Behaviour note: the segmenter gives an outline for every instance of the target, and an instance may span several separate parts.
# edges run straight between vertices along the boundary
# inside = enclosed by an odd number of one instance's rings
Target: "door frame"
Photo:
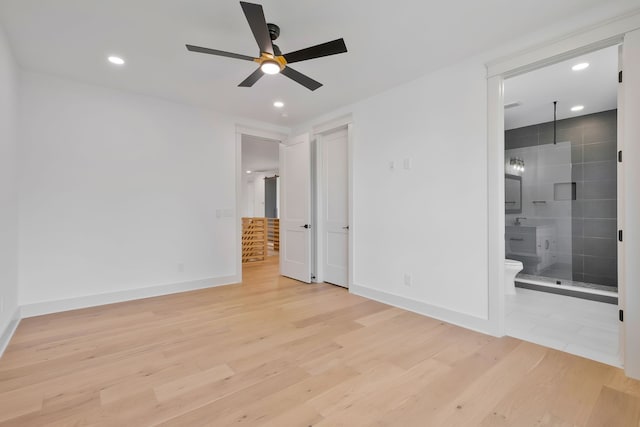
[[[355,251],[354,244],[354,234],[357,230],[354,226],[353,179],[353,152],[354,148],[353,127],[353,116],[349,114],[334,120],[314,126],[312,132],[312,148],[315,158],[312,176],[312,195],[314,203],[312,207],[313,213],[312,224],[315,231],[312,245],[313,255],[313,282],[320,283],[324,281],[323,262],[323,209],[324,204],[322,182],[323,184],[323,151],[322,140],[325,135],[341,129],[347,129],[347,173],[348,221],[349,225],[348,236],[347,267],[348,271],[347,288],[351,287],[354,282],[353,260]]]
[[[496,60],[487,64],[487,88],[488,92],[487,131],[488,236],[489,321],[491,333],[502,337],[505,333],[504,260],[505,255],[504,242],[504,229],[505,225],[504,204],[504,80],[508,78],[593,51],[624,43],[625,33],[640,29],[640,12],[636,11],[560,39],[520,52],[509,57]],[[636,378],[640,377],[640,354],[631,354],[629,343],[640,342],[640,331],[625,330],[624,341],[626,350],[622,352],[625,374]],[[619,275],[619,294],[629,295],[628,283],[632,283],[629,277],[625,277],[626,267]],[[638,134],[638,124],[625,121],[624,132],[618,135],[618,147],[622,146],[624,137],[632,128],[634,133]],[[618,182],[618,188],[625,200],[630,197],[630,189],[622,182]],[[618,100],[619,116],[625,114],[625,107],[622,103],[631,93]],[[624,216],[618,212],[618,228],[627,229]],[[618,244],[618,257],[624,261],[625,255],[625,245]],[[632,308],[634,312],[640,308],[636,306]]]
[[[287,134],[276,131],[264,129],[238,124],[236,124],[236,166],[236,181],[235,186],[236,191],[235,224],[236,231],[235,234],[236,252],[235,261],[235,282],[241,284],[243,279],[242,272],[242,181],[244,172],[242,169],[242,136],[244,135],[268,139],[277,141],[282,145],[288,138]]]

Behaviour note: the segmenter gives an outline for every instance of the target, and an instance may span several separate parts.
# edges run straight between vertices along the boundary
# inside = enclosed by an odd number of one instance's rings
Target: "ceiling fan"
[[[186,46],[189,51],[209,54],[257,62],[260,67],[239,84],[240,87],[251,87],[265,74],[276,74],[281,73],[312,91],[318,89],[322,84],[291,68],[288,64],[321,57],[348,52],[345,43],[342,38],[289,53],[283,55],[278,46],[272,43],[279,37],[280,29],[276,24],[266,23],[262,5],[240,1],[241,6],[260,50],[260,56],[256,58],[250,56],[196,46],[187,44]]]

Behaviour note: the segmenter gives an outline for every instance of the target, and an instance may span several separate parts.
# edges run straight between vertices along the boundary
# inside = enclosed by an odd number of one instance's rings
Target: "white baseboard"
[[[0,336],[0,356],[1,358],[15,332],[21,319],[20,312],[20,308],[16,308],[12,317],[10,321],[7,326]]]
[[[436,319],[485,334],[494,335],[491,322],[487,319],[477,317],[426,303],[426,302],[410,299],[406,297],[374,289],[359,285],[352,285],[348,288],[351,293],[370,299]]]
[[[98,294],[66,299],[46,301],[22,305],[21,310],[22,318],[25,318],[54,313],[97,306],[176,293],[208,288],[238,283],[239,281],[237,276],[227,276],[225,277],[203,279],[185,282],[147,287],[109,293]]]

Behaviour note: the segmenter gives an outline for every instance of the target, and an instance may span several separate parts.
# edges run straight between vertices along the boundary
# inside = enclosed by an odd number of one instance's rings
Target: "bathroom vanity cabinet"
[[[530,226],[507,226],[505,236],[505,250],[506,258],[522,261],[524,265],[523,273],[530,274],[538,274],[555,263],[555,259],[556,245],[554,227],[550,225]]]

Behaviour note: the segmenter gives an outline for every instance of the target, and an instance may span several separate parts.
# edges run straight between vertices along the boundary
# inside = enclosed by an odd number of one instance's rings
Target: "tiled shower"
[[[515,184],[521,186],[520,201],[506,196],[506,257],[523,261],[524,269],[521,275],[544,278],[557,283],[617,291],[617,177],[616,166],[617,156],[617,109],[556,121],[556,145],[554,139],[553,121],[505,131],[505,171]]]

